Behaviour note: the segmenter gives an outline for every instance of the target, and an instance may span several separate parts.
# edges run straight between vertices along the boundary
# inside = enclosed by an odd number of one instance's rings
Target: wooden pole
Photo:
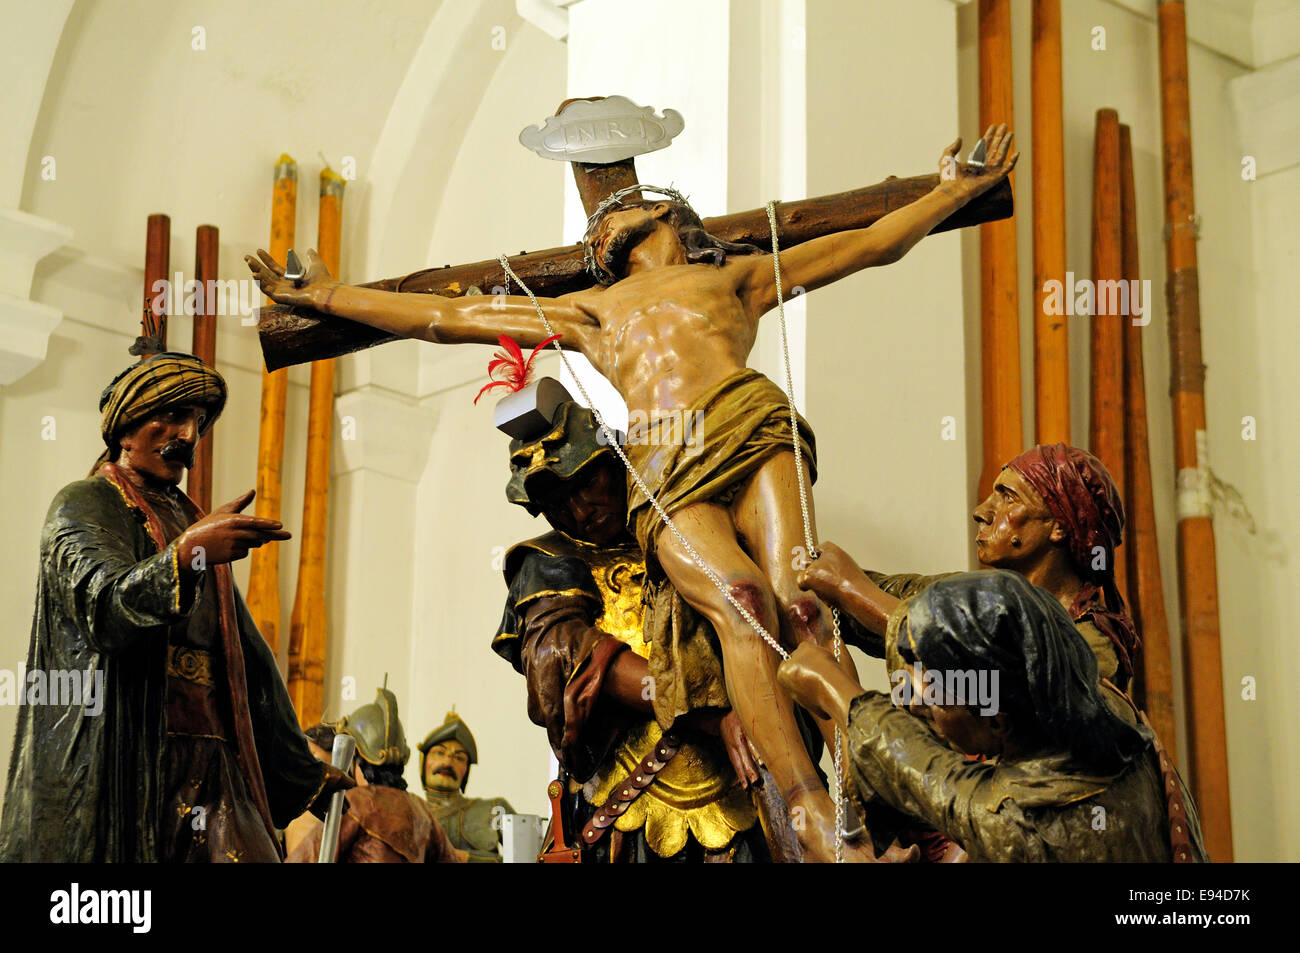
[[[1128,603],[1142,638],[1141,662],[1134,667],[1139,690],[1134,692],[1171,759],[1177,761],[1171,649],[1157,538],[1150,462],[1142,332],[1148,326],[1129,319],[1125,324],[1124,373],[1125,438],[1127,486],[1123,489],[1127,520],[1126,562],[1128,569]],[[1141,276],[1130,127],[1120,125],[1120,183],[1124,279],[1139,283]],[[1149,300],[1143,316],[1150,321]]]
[[[980,226],[981,273],[981,327],[983,422],[983,467],[979,490],[981,499],[990,492],[994,480],[1004,464],[1023,450],[1016,229],[1013,218]],[[1014,128],[1012,88],[1012,54],[1010,24],[1010,0],[979,0],[979,105],[981,131],[993,124],[1004,123]]]
[[[858,190],[778,204],[775,210],[783,249],[833,232],[868,227],[883,216],[928,194],[940,183],[938,174],[888,180]],[[307,308],[272,305],[260,310],[259,331],[266,367],[273,369],[346,354],[393,340],[395,336],[359,323],[332,317]],[[398,278],[382,279],[361,286],[396,292],[433,293],[456,298],[476,289],[483,291],[504,283],[504,273],[497,258],[472,263],[425,269]],[[594,280],[584,271],[582,247],[578,244],[509,257],[512,270],[539,296],[557,296],[590,287]],[[943,220],[930,234],[961,228],[1013,215],[1012,186],[1005,180]],[[770,229],[764,208],[704,219],[705,230],[723,240],[770,247]]]
[[[285,415],[288,383],[287,370],[264,371],[262,381],[255,510],[257,516],[277,520],[281,518]],[[278,653],[281,616],[281,603],[279,587],[279,542],[270,542],[250,553],[249,591],[247,603],[252,618],[273,652]],[[295,241],[297,181],[297,165],[289,155],[282,154],[274,169],[270,242],[268,250],[282,262]]]
[[[291,620],[288,690],[303,727],[318,723],[322,717],[324,671],[328,629],[325,595],[326,573],[327,514],[334,403],[334,360],[312,362],[302,533],[297,588]],[[342,200],[346,181],[327,167],[320,175],[318,253],[332,275],[339,275]]]
[[[1092,271],[1094,298],[1091,321],[1091,450],[1106,466],[1120,491],[1126,486],[1124,440],[1124,343],[1123,324],[1128,302],[1119,292],[1123,271],[1119,170],[1119,127],[1117,113],[1112,109],[1100,109],[1096,112],[1092,241]],[[1122,594],[1126,594],[1127,583],[1122,555],[1111,554],[1116,582]]]
[[[219,265],[219,230],[213,225],[200,225],[196,231],[196,252],[195,279],[200,288],[202,307],[193,317],[193,354],[209,366],[215,366],[216,322],[215,282],[217,278]],[[195,454],[195,462],[188,475],[187,488],[188,496],[205,512],[210,511],[212,504],[212,481],[213,435],[210,431],[198,443]]]
[[[1061,442],[1070,444],[1069,338],[1066,315],[1046,313],[1047,281],[1065,283],[1066,252],[1060,0],[1034,0],[1032,15],[1031,76],[1033,209],[1033,261],[1035,314],[1034,337],[1035,442],[1041,444]],[[1073,295],[1073,289],[1063,289],[1065,295]]]
[[[159,289],[167,287],[170,280],[170,220],[168,215],[157,213],[148,216],[147,226],[141,335],[129,349],[130,353],[143,359],[166,350],[167,308],[172,296]]]
[[[1184,666],[1189,710],[1187,763],[1201,814],[1206,845],[1213,860],[1228,863],[1233,857],[1215,545],[1210,499],[1200,322],[1195,207],[1193,188],[1185,10],[1182,2],[1160,0],[1158,10],[1161,110],[1166,223],[1167,302],[1174,423],[1174,453],[1177,475],[1179,596],[1184,636]]]

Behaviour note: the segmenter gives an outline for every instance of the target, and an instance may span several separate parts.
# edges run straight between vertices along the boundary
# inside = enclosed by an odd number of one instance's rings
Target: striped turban
[[[102,392],[99,403],[102,414],[101,433],[107,449],[96,464],[115,458],[119,450],[118,441],[122,435],[164,408],[190,405],[202,407],[208,412],[199,436],[209,431],[223,410],[227,396],[227,386],[222,376],[193,355],[179,352],[163,352],[131,365],[116,376]]]

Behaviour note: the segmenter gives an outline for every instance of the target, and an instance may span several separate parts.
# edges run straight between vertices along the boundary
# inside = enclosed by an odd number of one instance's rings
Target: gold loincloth
[[[746,368],[721,381],[680,413],[685,423],[677,432],[683,439],[666,442],[652,439],[675,431],[655,420],[640,428],[630,426],[625,450],[630,461],[669,516],[695,503],[712,502],[728,505],[738,486],[775,453],[793,450],[788,397],[776,384],[754,369]],[[634,481],[628,480],[628,524],[648,560],[652,560],[661,519]],[[810,485],[816,478],[815,439],[810,425],[800,416],[799,423],[803,454]]]
[[[673,431],[655,420],[641,427],[629,426],[626,450],[629,459],[669,516],[691,505],[708,501],[728,506],[740,485],[773,455],[793,448],[788,398],[778,386],[757,371],[745,368],[720,382],[681,412],[678,441],[654,440]],[[665,579],[654,558],[655,542],[663,526],[661,518],[633,480],[629,479],[628,525],[645,555],[647,567],[644,637],[651,645],[648,663],[656,688],[654,707],[659,724],[667,729],[679,715],[700,707],[729,707],[716,633]],[[799,427],[809,483],[816,478],[815,439],[810,425],[800,416]]]

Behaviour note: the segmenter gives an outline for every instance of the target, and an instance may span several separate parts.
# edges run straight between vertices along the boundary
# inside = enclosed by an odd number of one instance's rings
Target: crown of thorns
[[[614,206],[624,205],[623,199],[630,194],[649,192],[656,193],[684,206],[690,208],[687,196],[672,187],[663,187],[641,184],[636,184],[615,191],[601,201],[588,219],[582,242],[584,250],[585,267],[592,276],[603,283],[613,282],[616,278],[598,263],[591,247],[591,239],[601,220]]]

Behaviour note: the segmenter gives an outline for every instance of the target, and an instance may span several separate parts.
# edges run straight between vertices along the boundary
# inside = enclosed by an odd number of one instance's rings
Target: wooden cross
[[[778,204],[776,210],[781,248],[785,249],[830,233],[867,227],[890,212],[922,198],[939,184],[938,174],[901,178],[891,177],[878,184],[846,192]],[[362,350],[395,339],[392,335],[348,320],[332,317],[308,308],[276,305],[259,310],[259,334],[268,371]],[[466,264],[424,269],[401,277],[370,282],[362,286],[395,292],[430,293],[451,297],[483,293],[508,284],[499,260],[490,259]],[[587,288],[595,283],[584,267],[583,246],[576,244],[510,257],[511,268],[537,296],[553,297]],[[1009,180],[1004,180],[937,225],[931,234],[1012,217],[1015,205]],[[599,199],[621,185],[636,181],[631,158],[609,163],[571,162],[588,213]],[[752,210],[703,220],[706,231],[724,241],[770,247],[771,234],[765,209]]]

